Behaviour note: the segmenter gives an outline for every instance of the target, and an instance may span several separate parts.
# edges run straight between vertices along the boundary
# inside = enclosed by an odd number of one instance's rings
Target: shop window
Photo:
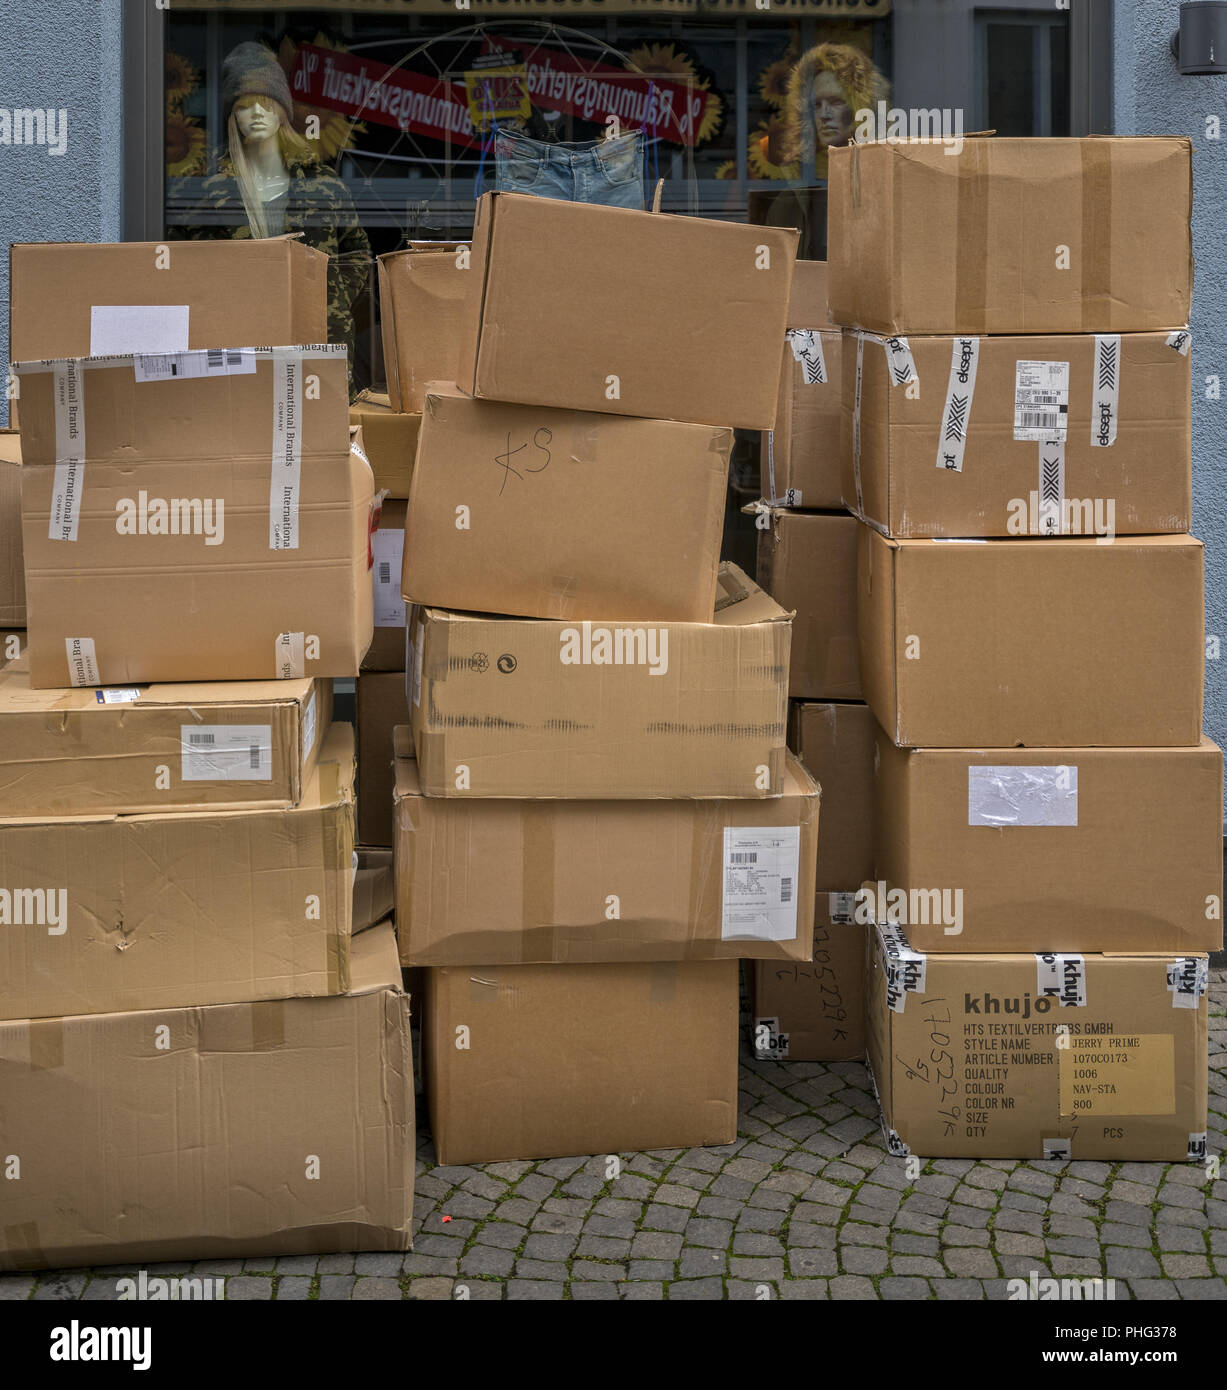
[[[979,75],[980,128],[992,129],[1002,136],[1064,136],[1070,134],[1069,97],[1069,25],[1067,12],[977,11],[976,21],[977,71]]]

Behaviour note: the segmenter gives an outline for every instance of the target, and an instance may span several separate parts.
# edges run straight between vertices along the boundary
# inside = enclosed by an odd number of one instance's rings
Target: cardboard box
[[[823,822],[819,848],[816,886],[820,895],[830,891],[853,893],[874,871],[874,742],[877,726],[867,706],[862,704],[794,702],[790,708],[789,746],[822,788]]]
[[[759,429],[774,427],[779,363],[797,243],[797,231],[651,213],[497,191],[477,200],[471,279],[457,383],[476,396],[524,404]]]
[[[0,820],[0,902],[9,920],[0,936],[0,1018],[45,1017],[337,994],[349,988],[354,824],[354,739],[349,725],[333,724],[298,807],[277,810],[178,809],[159,814]]]
[[[1221,950],[1223,754],[1208,738],[1193,748],[898,749],[878,730],[875,785],[878,823],[877,920],[882,920],[882,891],[900,890],[898,923],[918,949],[936,952],[1024,951],[1187,952]],[[824,804],[823,833],[836,820],[835,809]]]
[[[371,538],[373,561],[371,575],[374,635],[361,665],[362,672],[404,672],[406,663],[408,609],[401,593],[401,585],[407,504],[404,500],[387,497],[380,506],[378,524]]]
[[[444,968],[426,971],[423,1065],[436,1153],[442,1164],[462,1164],[732,1143],[737,1129],[738,967],[734,960],[678,963]],[[457,1027],[467,1028],[468,1048],[457,1050]]]
[[[413,665],[407,677],[421,787],[427,796],[615,798],[776,796],[782,792],[790,615],[733,565],[720,566],[720,595],[712,622],[628,626],[490,617],[417,607],[412,620]]]
[[[833,319],[844,325],[887,334],[936,333],[1113,333],[1185,328],[1189,321],[1193,269],[1190,219],[1192,203],[1191,141],[1186,137],[990,138],[966,138],[959,152],[940,143],[880,142],[835,148],[829,162],[828,246],[829,302]]]
[[[1204,658],[1203,545],[1187,534],[1117,538],[1111,545],[1074,537],[968,541],[888,540],[863,525],[859,533],[857,610],[865,699],[895,743],[907,747],[1111,747],[1196,745],[1201,739]]]
[[[826,301],[827,268],[825,261],[796,261],[781,368],[775,428],[761,435],[762,490],[765,497],[788,507],[839,508],[843,506],[840,467],[841,360],[842,356],[841,330],[829,320]]]
[[[23,628],[26,622],[26,607],[21,528],[20,438],[17,430],[0,430],[0,626]]]
[[[794,758],[787,760],[781,796],[769,799],[592,801],[461,800],[424,796],[404,729],[398,729],[395,798],[398,936],[405,965],[589,963],[726,958],[809,959],[812,951],[814,872],[819,839],[819,787]]]
[[[358,752],[358,838],[361,845],[391,847],[393,843],[393,793],[395,783],[393,729],[408,724],[409,712],[405,680],[402,672],[362,673],[356,684],[356,708]]]
[[[176,1293],[153,1292],[164,1272],[149,1270],[147,1297],[201,1298],[212,1278],[186,1274],[188,1260],[410,1248],[415,1146],[414,1095],[408,997],[402,991],[391,925],[386,924],[355,941],[351,990],[345,997],[102,1014],[0,1024],[0,1067],[5,1077],[5,1148],[21,1157],[21,1181],[10,1183],[0,1235],[0,1270],[24,1270],[113,1263],[184,1262]]]
[[[392,849],[363,848],[355,851],[356,863],[353,886],[353,932],[355,936],[391,918],[394,908],[394,868]]]
[[[758,533],[757,570],[759,583],[781,606],[794,612],[788,695],[793,698],[855,701],[863,698],[857,646],[856,571],[857,522],[847,513],[817,514],[772,510],[768,527]]]
[[[1138,1161],[1204,1161],[1207,1151],[1207,956],[978,954],[928,956],[914,949],[896,928],[871,931],[866,991],[869,1058],[891,1153],[940,1157]]]
[[[18,362],[127,353],[160,353],[292,343],[324,343],[327,339],[327,255],[292,237],[159,242],[14,244],[10,252],[10,360]]]
[[[463,340],[470,329],[468,302],[471,284],[469,243],[410,242],[406,249],[377,257],[383,355],[390,403],[393,410],[421,414],[425,387],[431,381],[457,381]]]
[[[101,690],[32,690],[25,658],[0,669],[0,806],[7,817],[156,813],[175,807],[222,806],[247,809],[289,807],[301,800],[332,717],[332,682],[311,680],[160,685]]]
[[[815,910],[813,962],[759,960],[752,962],[752,1043],[758,1059],[785,1061],[830,1061],[853,1060],[865,1056],[864,1013],[865,927],[847,920],[845,894],[818,893]]]
[[[727,428],[476,400],[454,388],[432,383],[426,395],[420,445],[408,513],[402,590],[414,603],[544,618],[706,622],[715,600],[733,431]]]
[[[1150,333],[1032,337],[912,337],[909,342],[919,392],[897,382],[889,350],[849,332],[845,350],[862,368],[845,376],[843,408],[843,500],[879,529],[899,537],[1010,536],[1062,534],[1138,534],[1188,530],[1192,522],[1189,335]],[[858,426],[856,391],[861,381]]]
[[[362,392],[349,409],[350,423],[362,428],[365,450],[373,471],[375,492],[385,491],[393,498],[408,498],[422,417],[420,413],[401,413],[393,410],[389,396],[367,390]]]
[[[35,688],[173,681],[355,675],[372,636],[370,566],[371,471],[348,437],[346,349],[324,346],[233,351],[149,360],[131,357],[21,364],[24,544],[31,626],[30,675]],[[68,404],[63,438],[57,441],[56,391]],[[57,447],[81,457],[57,464]]]

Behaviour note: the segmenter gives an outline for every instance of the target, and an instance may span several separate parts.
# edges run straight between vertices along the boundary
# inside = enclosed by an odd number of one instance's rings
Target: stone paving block
[[[678,1274],[684,1279],[705,1277],[715,1275],[724,1275],[728,1269],[728,1256],[724,1250],[714,1250],[688,1247],[682,1251],[678,1263]]]
[[[672,1282],[668,1286],[668,1300],[721,1300],[723,1296],[723,1281],[719,1278],[698,1278]]]
[[[34,1301],[74,1301],[80,1299],[86,1285],[87,1277],[84,1273],[60,1273],[45,1273],[39,1276],[33,1295]]]
[[[662,1282],[647,1281],[626,1282],[617,1286],[623,1301],[660,1301],[664,1299],[664,1286]]]
[[[1163,1272],[1166,1277],[1173,1279],[1209,1278],[1213,1274],[1208,1261],[1204,1255],[1181,1253],[1172,1254],[1164,1253],[1161,1257]]]
[[[1220,1278],[1209,1278],[1205,1279],[1177,1279],[1176,1283],[1183,1299],[1193,1301],[1227,1301],[1227,1280]]]
[[[630,1239],[618,1239],[585,1234],[580,1239],[575,1251],[576,1257],[588,1257],[601,1260],[623,1260],[629,1257],[631,1243]]]
[[[778,1287],[779,1295],[782,1300],[791,1301],[819,1301],[829,1299],[827,1279],[815,1278],[786,1279]]]
[[[354,1301],[400,1301],[404,1296],[397,1279],[386,1276],[360,1276],[356,1280],[351,1296]]]
[[[512,1278],[507,1281],[506,1296],[508,1301],[562,1301],[565,1293],[565,1282],[554,1282],[543,1280]]]
[[[948,1278],[933,1281],[933,1290],[938,1300],[981,1301],[985,1299],[985,1289],[980,1280],[966,1278]]]
[[[683,1231],[690,1217],[690,1211],[683,1207],[652,1203],[647,1207],[643,1221],[644,1229],[677,1232]]]
[[[461,1258],[459,1274],[462,1280],[467,1276],[477,1276],[488,1275],[504,1277],[510,1274],[515,1264],[515,1256],[512,1251],[484,1245],[475,1245]],[[527,1246],[534,1239],[550,1239],[547,1237],[529,1237],[525,1253],[530,1253]]]
[[[275,1296],[277,1301],[308,1301],[313,1280],[307,1276],[291,1275],[291,1276],[277,1276]]]
[[[368,1276],[378,1275],[394,1277],[399,1276],[403,1264],[404,1252],[368,1252],[358,1253],[355,1258],[354,1269],[356,1274]]]
[[[1193,1253],[1201,1254],[1205,1252],[1205,1240],[1202,1231],[1183,1227],[1173,1226],[1160,1223],[1154,1230],[1154,1241],[1161,1251]]]
[[[885,1250],[869,1246],[857,1246],[849,1245],[840,1247],[840,1259],[844,1271],[849,1274],[876,1275],[884,1273],[889,1263],[889,1258]]]
[[[351,1274],[324,1274],[319,1277],[319,1299],[327,1301],[336,1301],[349,1300],[352,1295],[353,1287],[355,1283],[355,1276]]]
[[[530,1224],[530,1228],[533,1233],[577,1236],[584,1230],[584,1219],[582,1214],[577,1215],[550,1211],[542,1211],[535,1216]]]
[[[1162,1271],[1158,1262],[1149,1250],[1121,1247],[1108,1247],[1105,1253],[1106,1271],[1109,1276],[1122,1277],[1131,1279],[1138,1278],[1161,1277]]]
[[[828,1287],[830,1299],[837,1300],[877,1301],[878,1294],[871,1280],[865,1277],[856,1275],[842,1275],[830,1280]]]
[[[945,1251],[944,1260],[946,1267],[953,1275],[982,1278],[995,1277],[998,1271],[995,1259],[987,1250],[970,1247],[951,1247]]]
[[[1166,1280],[1138,1279],[1130,1281],[1130,1288],[1136,1298],[1142,1300],[1155,1300],[1178,1301],[1180,1297],[1180,1292],[1174,1283]]]

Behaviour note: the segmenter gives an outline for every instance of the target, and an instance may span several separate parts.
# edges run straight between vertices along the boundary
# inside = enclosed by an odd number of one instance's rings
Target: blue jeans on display
[[[635,131],[602,141],[546,143],[514,130],[498,129],[494,137],[495,189],[562,200],[644,210],[644,151],[641,131]]]

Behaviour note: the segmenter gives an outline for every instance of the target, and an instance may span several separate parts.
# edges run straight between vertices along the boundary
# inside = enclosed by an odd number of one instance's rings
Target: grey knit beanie
[[[277,102],[283,109],[287,125],[292,123],[292,99],[288,82],[284,72],[271,50],[257,42],[240,42],[224,59],[222,80],[223,120],[227,126],[235,104],[241,97],[252,95],[265,96]]]

